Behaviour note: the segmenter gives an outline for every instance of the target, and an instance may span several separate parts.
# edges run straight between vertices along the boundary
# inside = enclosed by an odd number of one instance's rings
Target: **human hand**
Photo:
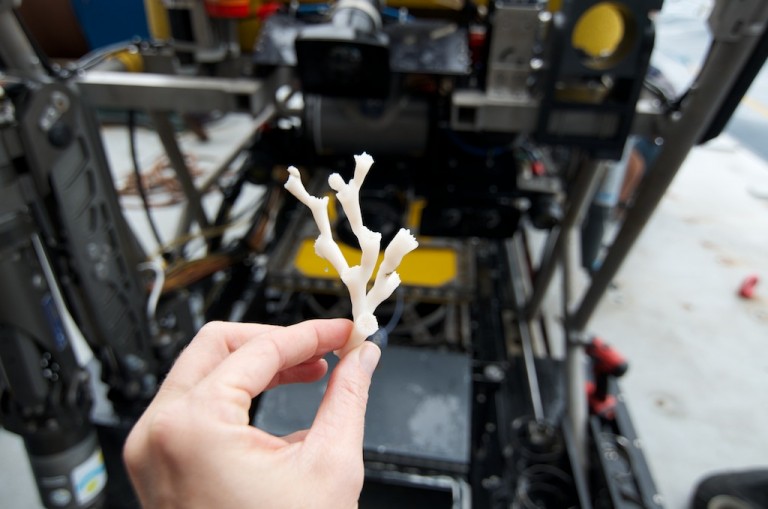
[[[366,342],[340,360],[332,375],[312,427],[285,437],[276,437],[250,425],[249,410],[253,398],[265,390],[281,384],[314,381],[323,377],[328,367],[322,355],[341,348],[350,335],[352,324],[348,319],[306,321],[289,327],[216,322],[206,325],[179,357],[151,404],[130,433],[124,449],[124,460],[138,495],[145,508],[225,509],[232,508],[355,508],[361,491],[364,475],[362,455],[364,417],[370,380],[381,353],[376,345]]]

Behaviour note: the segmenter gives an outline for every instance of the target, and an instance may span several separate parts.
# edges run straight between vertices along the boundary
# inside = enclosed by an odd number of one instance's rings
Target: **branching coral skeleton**
[[[360,264],[350,267],[337,243],[333,239],[328,212],[328,197],[319,198],[309,194],[303,184],[298,170],[294,167],[289,167],[289,177],[284,187],[310,209],[320,232],[315,242],[315,253],[330,263],[338,272],[350,295],[354,325],[352,333],[346,344],[337,354],[341,357],[359,345],[379,329],[374,312],[377,306],[389,297],[400,284],[400,278],[396,270],[405,255],[417,247],[418,243],[409,230],[401,228],[385,250],[383,260],[377,271],[372,288],[367,292],[368,283],[373,275],[380,250],[381,234],[370,230],[363,224],[359,198],[359,191],[373,163],[372,157],[364,153],[355,157],[356,165],[353,178],[347,182],[337,173],[330,175],[328,181],[344,211],[361,248],[362,256]]]

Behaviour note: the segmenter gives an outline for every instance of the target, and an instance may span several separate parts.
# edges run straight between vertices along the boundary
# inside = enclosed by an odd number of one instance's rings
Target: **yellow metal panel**
[[[403,285],[427,287],[438,287],[448,284],[457,277],[458,258],[456,252],[448,248],[426,246],[418,248],[406,256],[397,270]],[[301,242],[294,261],[294,265],[301,274],[309,278],[338,279],[338,272],[325,260],[316,255],[314,248],[314,239],[305,239]],[[360,263],[361,255],[360,250],[341,244],[341,250],[346,260],[352,266]],[[382,253],[377,264],[377,269],[383,258]]]
[[[168,14],[162,3],[162,0],[145,0],[145,7],[150,33],[153,38],[160,40],[165,40],[170,39],[170,27],[168,18]]]
[[[552,12],[557,12],[561,10],[562,6],[562,0],[550,0],[547,4],[547,9]]]
[[[427,204],[426,200],[422,198],[418,198],[413,201],[410,205],[408,213],[407,228],[412,230],[416,230],[421,223],[423,211]]]
[[[128,72],[134,72],[138,73],[143,72],[144,66],[143,57],[138,53],[125,50],[117,53],[110,57],[119,60]]]

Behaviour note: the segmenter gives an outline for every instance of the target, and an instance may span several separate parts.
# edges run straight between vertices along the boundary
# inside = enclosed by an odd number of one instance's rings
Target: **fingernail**
[[[381,351],[377,345],[367,341],[360,347],[361,349],[359,356],[359,361],[362,368],[369,376],[372,376],[377,366],[381,356]]]

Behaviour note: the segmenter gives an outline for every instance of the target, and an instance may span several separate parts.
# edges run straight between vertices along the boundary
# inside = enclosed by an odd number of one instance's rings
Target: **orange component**
[[[592,382],[586,382],[586,389],[590,412],[593,414],[612,421],[615,417],[615,412],[617,400],[612,394],[599,395],[596,384]]]
[[[595,337],[586,348],[586,354],[592,358],[594,370],[598,374],[606,374],[612,376],[619,377],[624,375],[628,369],[628,364],[625,358],[616,349],[602,341],[600,338]]]
[[[471,27],[469,33],[469,47],[473,63],[478,63],[482,61],[482,53],[486,40],[486,31],[484,27]]]
[[[225,18],[245,18],[250,16],[250,0],[205,0],[206,13],[212,17]]]
[[[739,290],[739,295],[743,298],[747,299],[751,299],[755,297],[756,289],[759,279],[757,275],[751,275],[746,278],[742,283]]]

